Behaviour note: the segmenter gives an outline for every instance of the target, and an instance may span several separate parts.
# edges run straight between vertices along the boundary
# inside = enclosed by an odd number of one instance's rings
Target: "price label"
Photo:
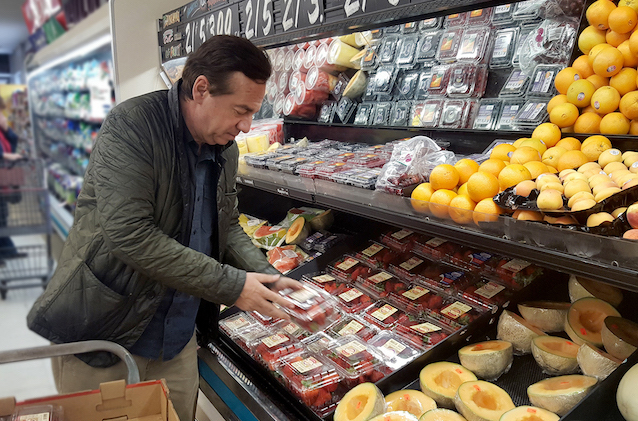
[[[379,11],[392,8],[397,6],[409,4],[409,0],[343,0],[343,11],[346,18]],[[339,2],[334,6],[338,6]]]
[[[213,36],[218,35],[240,35],[239,14],[236,3],[213,11],[205,15],[186,23],[183,30],[184,42],[184,47],[187,55],[196,50],[207,40]]]
[[[324,19],[323,1],[317,0],[284,0],[278,2],[279,10],[277,10],[279,16],[282,16],[281,24],[284,32],[300,28],[304,28],[323,23]]]
[[[244,34],[247,39],[260,38],[274,34],[273,4],[272,0],[247,0],[241,3],[241,8],[245,15],[245,25]]]

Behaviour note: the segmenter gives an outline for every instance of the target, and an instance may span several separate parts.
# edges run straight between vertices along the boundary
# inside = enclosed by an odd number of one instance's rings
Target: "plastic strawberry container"
[[[373,168],[382,167],[388,160],[377,154],[366,154],[362,155],[356,156],[348,160],[348,164],[369,168]]]
[[[422,350],[427,349],[439,343],[453,333],[453,330],[443,324],[429,318],[410,315],[405,316],[407,317],[402,318],[400,323],[395,327],[394,332],[401,337],[414,344],[417,348]]]
[[[281,330],[295,339],[301,341],[301,340],[311,336],[312,334],[294,322],[292,321],[283,320],[274,326]]]
[[[349,335],[339,338],[329,347],[321,352],[324,356],[333,362],[344,378],[343,383],[347,388],[351,388],[359,384],[367,382],[376,383],[392,371],[384,363],[382,355],[372,346],[367,344],[356,336]]]
[[[362,316],[364,320],[382,329],[389,329],[393,328],[401,317],[405,315],[406,313],[395,306],[384,300],[380,300],[366,309]]]
[[[297,174],[303,177],[315,179],[317,176],[316,171],[319,166],[327,164],[325,160],[316,160],[311,162],[303,164],[297,166],[296,169]]]
[[[412,247],[419,237],[418,234],[410,230],[402,229],[388,232],[381,235],[380,242],[399,252],[404,253],[412,250]]]
[[[374,241],[370,241],[363,250],[356,253],[355,257],[367,264],[373,267],[387,269],[393,261],[400,257],[400,253],[393,250],[386,246]]]
[[[492,280],[481,279],[476,282],[466,286],[462,291],[458,291],[460,296],[467,301],[481,305],[491,309],[496,309],[499,307],[506,307],[511,299],[514,291],[499,283]]]
[[[260,325],[256,325],[245,329],[237,333],[233,338],[234,342],[246,353],[254,358],[256,358],[254,349],[251,344],[261,338],[267,337],[273,334],[275,330]]]
[[[394,332],[382,331],[367,342],[368,344],[374,346],[383,357],[386,365],[393,370],[399,369],[420,355],[422,351],[409,341]]]
[[[335,162],[337,163],[326,164],[316,167],[315,172],[315,178],[324,179],[322,180],[332,181],[331,177],[338,172],[347,170],[352,168],[344,162]]]
[[[388,272],[381,270],[377,270],[366,277],[360,277],[357,283],[361,285],[363,289],[370,290],[375,298],[385,298],[389,296],[393,293],[400,293],[407,290],[408,283],[393,275]]]
[[[353,316],[345,316],[327,329],[325,332],[333,338],[338,338],[350,335],[354,335],[360,338],[364,341],[368,341],[378,333],[378,329],[358,318]]]
[[[441,62],[452,62],[456,61],[457,56],[463,33],[463,28],[450,28],[444,31],[439,43],[439,47],[436,56],[437,60]]]
[[[326,269],[327,271],[341,281],[346,283],[349,282],[353,282],[361,275],[367,275],[371,270],[369,267],[359,260],[352,256],[348,255],[345,255],[329,264]]]
[[[283,319],[275,318],[270,317],[272,316],[263,315],[260,313],[256,311],[251,311],[247,314],[249,314],[262,325],[268,327],[269,327],[281,321]]]
[[[460,290],[464,288],[476,280],[466,272],[456,267],[449,265],[439,263],[431,262],[428,266],[421,271],[418,276],[418,280],[425,285],[435,289],[438,289],[452,295],[456,294]]]
[[[253,342],[248,345],[254,349],[254,355],[257,361],[273,372],[279,365],[283,356],[304,350],[299,341],[282,330],[277,330],[270,335],[258,338]]]
[[[514,258],[508,258],[502,257],[498,263],[496,269],[496,274],[499,280],[503,282],[506,285],[516,290],[518,290],[528,285],[543,274],[543,268],[522,259]]]
[[[219,321],[219,326],[222,331],[227,334],[230,338],[234,338],[238,333],[246,329],[251,327],[260,326],[256,319],[247,313],[243,312],[240,312],[225,318]]]
[[[305,350],[311,352],[315,353],[319,353],[333,343],[334,339],[325,332],[324,331],[315,333],[308,337],[301,340]]]
[[[499,256],[486,252],[479,251],[468,247],[462,247],[462,248],[446,258],[446,260],[463,269],[474,273],[485,274],[494,274],[497,266],[501,259]]]
[[[427,313],[431,300],[434,307],[439,300],[443,303],[445,297],[437,291],[433,290],[422,284],[417,282],[415,282],[406,286],[405,290],[401,291],[393,291],[390,295],[389,300],[395,303],[407,313],[414,315],[423,315]]]
[[[462,300],[449,297],[449,300],[444,300],[442,305],[435,309],[431,307],[427,310],[428,315],[441,323],[454,328],[468,325],[489,310],[481,306],[474,306]]]
[[[307,406],[322,417],[330,412],[345,393],[346,389],[342,386],[343,377],[336,369],[334,364],[324,357],[315,353],[304,351],[284,358],[277,371],[281,381],[297,397]]]
[[[430,237],[424,236],[417,240],[414,245],[414,252],[424,256],[432,258],[434,260],[445,260],[446,256],[454,255],[457,252],[462,250],[462,246],[444,239],[437,237]]]
[[[341,283],[336,277],[324,271],[315,272],[303,275],[302,277],[302,281],[313,284],[318,287],[323,289],[330,294],[337,290],[337,289]]]
[[[423,258],[413,253],[405,253],[389,265],[389,270],[398,276],[411,281],[416,280],[421,271],[430,263]]]
[[[303,328],[311,332],[316,332],[321,330],[338,319],[339,315],[336,309],[336,305],[329,294],[322,289],[304,283],[302,289],[297,290],[287,289],[278,292],[282,297],[294,305],[292,309],[282,306],[282,310],[289,314],[293,321]]]
[[[372,304],[373,300],[370,294],[350,284],[342,284],[332,294],[343,312],[352,314],[354,313],[358,313]]]

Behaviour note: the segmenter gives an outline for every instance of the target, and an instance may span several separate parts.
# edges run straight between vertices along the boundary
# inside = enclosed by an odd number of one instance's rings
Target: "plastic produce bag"
[[[426,156],[430,154],[441,150],[434,140],[424,136],[417,136],[399,143],[394,147],[390,161],[384,165],[378,178],[375,186],[377,190],[383,190],[388,192],[395,193],[403,188],[422,182],[425,171]]]
[[[256,230],[257,230],[267,222],[266,220],[261,220],[257,218],[244,214],[240,214],[239,219],[239,223],[242,228],[247,235],[252,238]]]
[[[454,152],[445,150],[441,150],[427,155],[425,160],[422,165],[422,168],[424,172],[423,174],[427,174],[429,178],[430,173],[437,165],[444,164],[448,164],[453,165],[456,161],[456,156]]]
[[[519,54],[520,66],[521,70],[526,74],[530,75],[538,64],[567,64],[577,35],[577,28],[574,22],[570,20],[545,20],[534,29],[522,40]]]
[[[281,247],[276,247],[270,250],[266,253],[268,261],[273,267],[283,274],[286,273],[300,265],[309,256],[295,245],[289,245]]]

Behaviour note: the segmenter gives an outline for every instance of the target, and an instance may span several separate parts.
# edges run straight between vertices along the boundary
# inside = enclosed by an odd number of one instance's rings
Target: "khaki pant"
[[[133,355],[134,359],[138,366],[141,381],[165,379],[170,392],[170,396],[180,421],[193,421],[197,400],[199,376],[197,362],[197,348],[195,335],[178,355],[169,361],[153,360]],[[73,355],[53,358],[52,363],[53,374],[58,392],[62,394],[98,389],[100,383],[123,379],[127,379],[128,372],[125,363],[120,361],[112,367],[104,368],[93,368]]]

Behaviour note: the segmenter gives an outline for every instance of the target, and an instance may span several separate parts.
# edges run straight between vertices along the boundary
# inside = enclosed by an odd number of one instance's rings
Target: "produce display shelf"
[[[244,185],[315,204],[358,215],[378,221],[464,243],[481,249],[527,260],[548,268],[598,280],[638,293],[638,264],[635,259],[638,254],[638,243],[618,238],[608,237],[532,222],[515,220],[509,217],[499,217],[498,221],[482,225],[481,227],[455,225],[415,211],[411,204],[411,199],[382,192],[362,189],[322,180],[314,180],[283,173],[240,165],[238,182]]]
[[[50,213],[51,211],[52,223],[53,227],[64,241],[67,237],[70,229],[73,223],[73,216],[65,207],[63,203],[59,201],[56,197],[49,193]]]

